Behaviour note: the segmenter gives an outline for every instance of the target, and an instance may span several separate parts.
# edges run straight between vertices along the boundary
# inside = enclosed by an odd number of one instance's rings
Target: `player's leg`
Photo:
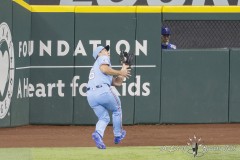
[[[110,121],[110,118],[107,110],[103,107],[99,105],[97,106],[93,106],[92,109],[93,109],[95,113],[98,118],[98,122],[97,122],[95,131],[92,135],[92,139],[93,138],[95,142],[97,147],[100,149],[106,149],[106,147],[103,141],[104,132],[107,126]]]
[[[102,137],[104,136],[104,132],[107,126],[110,121],[109,113],[108,113],[107,109],[100,105],[91,107],[94,111],[97,117],[98,117],[98,121],[96,125],[96,130]]]
[[[122,113],[121,102],[118,96],[110,89],[107,96],[109,98],[105,99],[107,101],[105,107],[112,112],[113,129],[115,140],[117,136],[117,140],[115,142],[117,145],[126,135],[126,130],[125,132],[122,128]]]
[[[106,127],[110,121],[110,119],[107,109],[100,104],[99,101],[101,102],[101,99],[106,98],[101,95],[97,94],[94,92],[90,92],[87,97],[88,102],[90,106],[93,110],[95,114],[98,118],[98,121],[96,125],[96,130],[102,137],[104,136],[104,132],[106,128]]]

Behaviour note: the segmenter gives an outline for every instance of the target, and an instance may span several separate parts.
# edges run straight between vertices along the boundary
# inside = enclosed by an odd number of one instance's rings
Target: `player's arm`
[[[122,85],[124,78],[123,76],[116,76],[118,77],[113,77],[112,84],[113,86],[117,86],[118,87]]]
[[[110,68],[108,64],[102,64],[100,67],[100,69],[103,73],[114,76],[122,76],[128,78],[132,75],[130,73],[131,69],[127,67],[129,66],[124,64],[123,65],[122,67],[121,70],[117,70],[111,68],[111,66]]]
[[[122,70],[117,70],[113,69],[106,64],[102,64],[100,67],[100,69],[103,73],[114,76],[116,76],[118,77],[114,77],[113,80],[112,85],[117,86],[121,86],[123,81],[124,77],[129,78],[131,76],[130,71],[132,69],[128,69],[128,65],[123,64],[122,68],[120,69]]]

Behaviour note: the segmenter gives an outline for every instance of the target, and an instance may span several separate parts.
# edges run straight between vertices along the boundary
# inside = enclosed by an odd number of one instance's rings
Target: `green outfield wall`
[[[73,110],[73,99],[69,85],[71,83],[74,73],[74,68],[68,68],[63,66],[74,66],[74,57],[72,54],[74,51],[74,8],[69,8],[71,12],[48,13],[44,12],[32,12],[32,32],[31,39],[35,42],[34,49],[33,53],[31,57],[31,66],[48,66],[45,68],[40,67],[31,69],[30,78],[30,83],[35,87],[36,91],[39,87],[39,95],[37,92],[33,92],[33,96],[30,100],[31,107],[30,110],[30,122],[34,124],[72,124]],[[50,86],[53,88],[50,91]],[[60,66],[58,68],[53,66]],[[48,49],[44,50],[44,47]]]
[[[166,123],[215,123],[228,122],[228,95],[229,87],[228,89],[229,81],[229,49],[219,49],[209,50],[189,50],[163,51],[162,56],[162,70],[161,93],[161,122]]]
[[[239,103],[240,105],[239,95],[240,97],[239,90],[240,92],[240,87],[239,83],[240,77],[239,69],[240,65],[240,50],[238,49],[231,49],[230,56],[230,77],[229,102],[229,122],[239,122],[239,114],[238,114],[240,110]]]
[[[12,24],[12,2],[10,1],[1,0],[0,3],[0,28],[1,32],[0,43],[1,51],[0,49],[1,64],[0,62],[1,68],[0,67],[1,75],[0,73],[1,79],[1,86],[0,111],[0,115],[1,119],[0,122],[0,126],[10,126],[11,124],[11,109],[13,105],[8,103],[9,104],[5,104],[5,101],[8,102],[12,99],[11,98],[7,96],[7,90],[9,90],[4,88],[10,88],[10,90],[13,90],[9,87],[9,83],[8,83],[6,74],[7,70],[6,67],[2,68],[3,66],[4,61],[5,61],[5,66],[9,67],[9,63],[6,63],[9,59],[10,53],[8,47],[10,46],[9,41],[6,40],[6,31],[3,35],[3,30],[7,31],[8,34],[11,33],[13,27]],[[5,57],[4,55],[3,57],[3,53],[6,53]],[[5,75],[3,78],[3,74],[5,74]],[[10,38],[12,39],[12,35]],[[6,52],[9,52],[9,55],[8,53]]]
[[[159,27],[162,25],[162,16],[161,12],[159,13],[141,13],[141,9],[145,9],[140,7],[138,9],[137,18],[136,39],[140,41],[147,41],[147,54],[142,54],[136,57],[136,65],[145,65],[142,67],[137,67],[135,68],[137,76],[141,77],[141,86],[139,89],[139,93],[135,97],[135,103],[134,122],[135,124],[142,123],[159,123],[160,117],[160,90],[161,60],[161,47],[159,42],[161,35],[161,31]],[[163,8],[157,7],[153,7],[152,10],[158,12]],[[149,32],[150,30],[154,30],[154,32]],[[159,21],[154,21],[157,19]]]
[[[86,99],[86,86],[88,79],[88,74],[94,61],[92,54],[94,48],[100,45],[110,45],[111,61],[114,69],[120,69],[119,56],[120,50],[125,50],[136,54],[135,63],[132,69],[132,77],[126,80],[121,87],[112,87],[115,93],[121,97],[123,113],[123,124],[151,124],[174,123],[221,123],[240,122],[239,107],[240,103],[239,98],[240,93],[239,86],[239,64],[239,49],[226,48],[206,49],[191,49],[161,50],[161,27],[164,21],[199,20],[231,20],[238,21],[240,16],[240,7],[202,7],[126,6],[107,6],[103,7],[95,6],[32,6],[21,0],[10,1],[6,0],[0,0],[0,81],[0,127],[5,127],[32,124],[79,125],[94,125],[97,120]]]
[[[18,69],[16,68],[21,67],[30,66],[30,57],[28,56],[27,55],[32,53],[33,47],[31,36],[31,12],[28,10],[15,3],[12,4],[13,11],[13,15],[12,19],[13,23],[13,28],[12,32],[13,36],[13,40],[15,57],[15,66],[14,87],[12,100],[11,107],[11,126],[16,126],[25,124],[29,124],[29,119],[30,101],[28,97],[24,98],[23,97],[28,94],[27,93],[27,87],[25,87],[21,88],[22,93],[26,93],[25,95],[23,94],[21,95],[17,93],[20,93],[19,83],[26,84],[30,81],[30,70],[29,68],[23,69]]]
[[[126,49],[125,44],[129,44],[129,52],[135,52],[135,34],[136,22],[135,7],[123,7],[131,13],[112,13],[114,14],[101,13],[95,14],[87,11],[87,9],[85,13],[85,7],[76,7],[75,22],[75,46],[79,46],[79,43],[83,43],[83,46],[87,46],[85,48],[87,56],[81,55],[81,53],[75,57],[75,66],[90,66],[94,63],[92,55],[93,49],[93,45],[99,44],[105,45],[109,44],[111,47],[110,51],[111,55],[111,62],[115,69],[120,69],[119,64],[118,53],[122,50]],[[74,98],[74,124],[93,124],[96,122],[96,118],[89,106],[86,100],[86,97],[81,95],[78,93]],[[132,73],[132,78],[125,82],[123,87],[115,88],[116,92],[121,96],[122,106],[123,112],[124,113],[123,123],[128,124],[133,124],[134,118],[134,95],[131,96],[127,93],[122,93],[128,89],[130,83],[135,83],[135,70]],[[80,84],[87,83],[88,81],[89,68],[81,68],[75,67],[75,76],[80,76]],[[115,22],[111,22],[114,18]],[[88,30],[89,32],[85,32]],[[121,95],[124,94],[124,96]]]

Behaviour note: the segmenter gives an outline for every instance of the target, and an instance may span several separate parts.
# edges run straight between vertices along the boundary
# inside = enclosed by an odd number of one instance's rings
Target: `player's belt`
[[[100,88],[104,86],[102,85],[98,85],[94,87],[88,87],[86,90],[86,91],[93,90],[96,88]],[[110,88],[110,85],[106,83],[103,83],[109,86]]]

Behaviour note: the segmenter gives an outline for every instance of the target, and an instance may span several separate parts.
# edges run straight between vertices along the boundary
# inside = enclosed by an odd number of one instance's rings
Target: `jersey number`
[[[93,69],[92,68],[89,75],[89,79],[93,79],[95,76],[95,74]]]

